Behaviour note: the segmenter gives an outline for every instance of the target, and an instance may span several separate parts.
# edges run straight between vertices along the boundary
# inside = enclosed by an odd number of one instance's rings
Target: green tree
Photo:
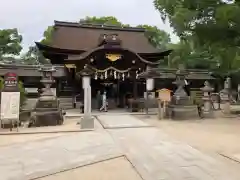
[[[146,29],[146,33],[145,34],[151,44],[155,47],[159,49],[165,49],[166,47],[170,42],[171,41],[170,36],[167,32],[164,31],[159,29],[159,28],[155,26],[143,25],[139,25],[136,27],[138,27]]]
[[[97,17],[95,16],[91,17],[87,16],[86,18],[80,20],[80,23],[87,23],[91,24],[91,23],[103,25],[109,25],[122,26],[126,26],[126,25],[124,25],[114,17],[112,16]],[[127,27],[128,26],[130,25],[127,25]]]
[[[42,38],[41,43],[46,45],[50,45],[52,40],[53,26],[48,26],[46,30],[44,31],[43,36],[43,40]]]
[[[30,46],[28,51],[24,54],[23,54],[21,58],[25,64],[33,65],[40,64],[49,64],[49,61],[46,59],[45,58],[42,54],[37,48],[36,46]]]
[[[23,60],[25,64],[31,64],[29,65],[38,64],[49,64],[50,62],[46,59],[44,57],[40,51],[38,50],[36,46],[30,46],[27,52],[21,57]],[[50,45],[52,40],[53,26],[48,26],[46,30],[44,31],[43,36],[43,40],[42,38],[41,43],[46,45]]]
[[[221,71],[231,71],[239,68],[240,66],[239,58],[240,28],[240,19],[238,18],[240,15],[240,6],[239,1],[207,0],[198,1],[186,0],[154,0],[154,4],[156,8],[161,14],[162,20],[169,20],[170,23],[175,32],[182,40],[186,41],[190,41],[194,43],[194,47],[196,51],[202,51],[209,55],[209,59],[212,60],[219,63]]]
[[[16,28],[14,29],[4,29],[0,30],[0,57],[6,56],[9,55],[19,55],[22,49],[21,43],[22,41],[22,36],[19,34],[17,29]]]

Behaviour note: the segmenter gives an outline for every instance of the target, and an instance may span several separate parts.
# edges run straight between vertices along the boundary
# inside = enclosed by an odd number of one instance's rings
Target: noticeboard
[[[165,89],[161,89],[157,91],[158,93],[158,98],[162,101],[168,102],[171,101],[171,90],[164,88]]]
[[[2,92],[1,97],[1,120],[19,120],[19,116],[20,100],[20,92]]]

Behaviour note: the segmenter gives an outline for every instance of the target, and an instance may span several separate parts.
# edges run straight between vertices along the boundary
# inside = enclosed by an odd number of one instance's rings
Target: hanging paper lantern
[[[114,79],[118,78],[117,77],[117,74],[115,70],[114,72]]]

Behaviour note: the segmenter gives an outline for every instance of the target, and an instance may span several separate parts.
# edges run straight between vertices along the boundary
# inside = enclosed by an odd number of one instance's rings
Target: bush
[[[4,86],[4,80],[1,76],[0,78],[0,90],[2,90]]]
[[[20,93],[20,107],[23,106],[26,100],[26,94],[24,86],[22,81],[20,81],[18,82],[18,86]]]
[[[18,82],[18,86],[20,93],[20,108],[23,104],[24,106],[24,104],[26,100],[26,93],[22,82],[20,81]],[[0,79],[0,90],[1,92],[4,86],[4,80],[1,76]]]

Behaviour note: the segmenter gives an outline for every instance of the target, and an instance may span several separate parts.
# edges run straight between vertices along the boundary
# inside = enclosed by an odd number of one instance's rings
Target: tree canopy
[[[22,49],[21,43],[22,41],[22,36],[19,34],[17,29],[15,28],[13,29],[4,29],[0,30],[0,58],[5,56],[12,55],[19,55]]]
[[[52,38],[53,26],[48,26],[46,30],[44,31],[43,35],[43,39],[41,41],[42,44],[49,45],[51,44]]]
[[[225,72],[234,71],[240,68],[240,50],[239,46],[240,40],[240,2],[231,0],[203,0],[199,1],[185,0],[154,0],[155,8],[160,12],[161,16],[164,21],[168,20],[175,33],[180,37],[181,41],[178,45],[191,52],[180,54],[181,58],[188,62],[190,58],[192,64],[197,62],[192,55],[200,57],[196,59],[202,63],[207,61],[209,65],[213,62],[219,66],[219,71]],[[205,59],[201,57],[204,53]],[[205,68],[212,68],[210,65]],[[185,56],[190,53],[190,56]]]
[[[21,59],[23,59],[25,64],[33,65],[40,64],[48,64],[49,62],[42,54],[37,48],[36,46],[30,46],[28,50],[25,54],[22,55]]]

